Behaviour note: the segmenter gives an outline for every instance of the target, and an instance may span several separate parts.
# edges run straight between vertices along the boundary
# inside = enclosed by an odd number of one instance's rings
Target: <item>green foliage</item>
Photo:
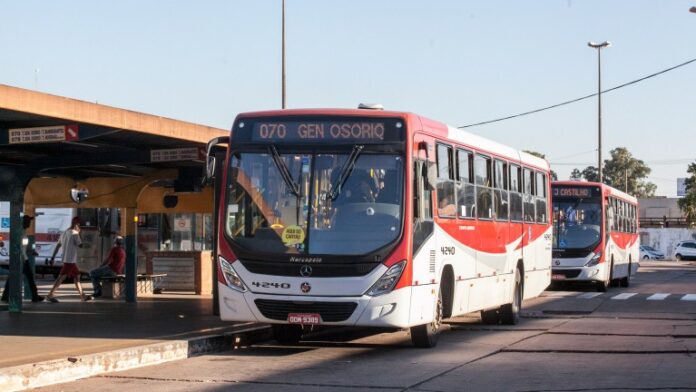
[[[653,197],[656,190],[656,185],[645,180],[652,170],[641,160],[634,158],[630,152],[624,147],[619,147],[610,151],[611,159],[604,160],[603,177],[603,182],[634,196],[639,197]],[[598,182],[598,169],[593,166],[589,166],[580,172],[578,169],[574,169],[571,177],[579,174],[588,181]]]
[[[678,200],[678,204],[680,208],[686,216],[687,222],[692,226],[696,225],[696,163],[690,163],[686,171],[691,175],[685,180],[686,196]]]

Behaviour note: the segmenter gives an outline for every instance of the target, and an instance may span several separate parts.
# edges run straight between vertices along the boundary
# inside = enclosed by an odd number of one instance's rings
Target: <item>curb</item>
[[[33,363],[0,369],[0,391],[18,391],[72,381],[79,379],[107,373],[154,365],[204,354],[239,347],[270,338],[270,327],[263,325],[257,325],[216,335],[210,335],[183,340],[175,340],[104,352]]]

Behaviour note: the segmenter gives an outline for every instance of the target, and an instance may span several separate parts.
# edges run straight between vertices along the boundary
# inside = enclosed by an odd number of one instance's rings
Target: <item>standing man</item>
[[[121,236],[117,236],[114,241],[114,244],[104,262],[97,268],[90,271],[90,277],[92,281],[94,289],[93,297],[102,297],[102,289],[100,279],[106,277],[115,277],[118,275],[123,273],[126,255],[122,245],[123,240]]]
[[[62,283],[68,277],[72,277],[82,301],[88,301],[93,297],[84,295],[80,282],[80,272],[77,266],[77,249],[82,247],[82,241],[80,235],[80,227],[81,221],[79,217],[74,217],[71,222],[71,226],[62,233],[51,258],[50,263],[53,264],[56,255],[59,249],[63,248],[62,266],[57,279],[52,288],[46,297],[48,301],[55,303],[59,302],[54,296],[54,292]]]
[[[39,295],[38,292],[33,271],[28,262],[28,258],[29,252],[35,252],[29,245],[29,241],[26,235],[26,230],[30,227],[34,217],[30,215],[24,215],[22,218],[22,228],[23,228],[21,236],[22,241],[20,257],[22,265],[23,272],[27,279],[29,285],[29,289],[32,295],[32,302],[40,302],[44,300],[44,297]],[[10,279],[7,278],[1,300],[4,302],[8,302],[8,296],[10,283]],[[1,238],[0,242],[3,242]]]

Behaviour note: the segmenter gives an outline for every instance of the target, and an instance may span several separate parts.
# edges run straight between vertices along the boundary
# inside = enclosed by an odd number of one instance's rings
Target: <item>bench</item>
[[[167,274],[138,274],[136,277],[137,282],[136,287],[136,295],[150,295],[161,292],[160,283]],[[124,297],[125,293],[125,275],[121,274],[113,277],[103,277],[99,279],[102,284],[102,297],[116,299]]]

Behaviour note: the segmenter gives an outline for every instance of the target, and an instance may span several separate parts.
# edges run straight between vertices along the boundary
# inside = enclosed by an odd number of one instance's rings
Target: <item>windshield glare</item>
[[[587,199],[576,199],[566,200],[562,199],[554,201],[553,207],[554,211],[553,240],[553,247],[556,249],[582,249],[594,247],[598,244],[601,238],[601,206],[599,200]]]
[[[227,187],[226,233],[235,242],[251,251],[263,253],[303,254],[364,255],[394,241],[399,236],[402,220],[403,178],[403,158],[393,154],[359,154],[352,171],[346,170],[347,177],[342,185],[338,182],[342,170],[350,154],[290,154],[281,152],[273,160],[274,152],[266,153],[237,153],[231,158],[230,177]],[[329,195],[335,183],[337,187],[332,199]],[[288,176],[281,174],[286,169]]]

